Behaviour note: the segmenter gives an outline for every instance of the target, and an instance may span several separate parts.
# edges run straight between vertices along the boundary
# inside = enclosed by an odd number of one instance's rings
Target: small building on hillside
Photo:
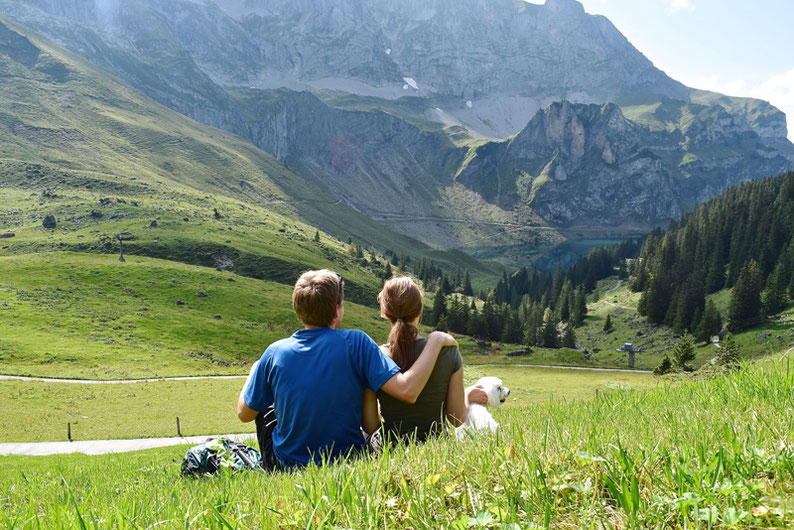
[[[636,348],[634,348],[632,343],[624,343],[621,347],[616,349],[616,351],[620,352],[631,353],[639,353],[641,349],[641,348],[634,349]]]

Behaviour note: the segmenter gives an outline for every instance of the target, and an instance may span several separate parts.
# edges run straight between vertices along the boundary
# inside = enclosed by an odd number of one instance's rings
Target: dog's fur
[[[459,438],[465,436],[466,431],[495,431],[499,425],[493,418],[487,408],[497,409],[510,393],[509,389],[503,385],[501,379],[494,377],[483,377],[478,380],[476,384],[482,386],[488,397],[488,402],[485,406],[474,403],[469,403],[467,411],[468,418],[465,423],[456,429],[456,433]]]

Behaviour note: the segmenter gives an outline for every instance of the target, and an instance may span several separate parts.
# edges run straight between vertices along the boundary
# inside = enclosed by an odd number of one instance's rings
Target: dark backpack
[[[181,470],[183,475],[188,476],[213,475],[223,468],[229,469],[233,472],[261,468],[262,461],[259,451],[247,445],[227,439],[222,438],[203,443],[188,450],[183,460]]]

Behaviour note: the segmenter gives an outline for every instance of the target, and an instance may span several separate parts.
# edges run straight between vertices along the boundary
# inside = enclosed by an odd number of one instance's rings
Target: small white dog
[[[469,403],[467,411],[467,421],[456,429],[456,434],[458,438],[462,438],[466,436],[466,431],[496,431],[499,425],[494,419],[487,408],[497,409],[506,399],[510,395],[510,390],[502,384],[502,380],[496,377],[483,377],[478,380],[476,385],[482,386],[488,397],[488,402],[486,406],[475,403]]]

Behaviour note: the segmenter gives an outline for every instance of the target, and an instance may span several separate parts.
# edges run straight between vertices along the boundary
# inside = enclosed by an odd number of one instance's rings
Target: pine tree
[[[470,274],[467,268],[464,273],[463,286],[463,294],[467,296],[473,296],[474,292],[472,287]]]
[[[719,334],[722,329],[722,317],[712,299],[709,299],[706,305],[705,311],[698,327],[696,336],[699,341],[706,343],[710,342],[711,338],[712,337]]]
[[[664,375],[672,371],[672,364],[670,359],[666,354],[662,360],[659,366],[653,371],[654,375],[661,376],[659,375]]]
[[[779,262],[772,273],[768,278],[766,288],[763,294],[763,307],[765,315],[773,315],[779,312],[785,308],[788,298],[786,291],[787,286],[784,266],[784,262]]]
[[[672,354],[675,367],[683,371],[692,371],[692,368],[687,364],[695,359],[695,345],[693,339],[686,331],[674,348]]]
[[[742,330],[759,322],[762,308],[761,299],[762,278],[760,269],[756,260],[749,260],[742,268],[732,292],[729,317],[729,326],[732,331]]]
[[[716,359],[717,364],[728,367],[736,366],[741,360],[739,348],[731,334],[727,334],[724,340],[721,342],[719,351]]]
[[[393,271],[390,263],[388,262],[387,262],[384,268],[383,275],[383,279],[386,280],[390,279],[393,275]]]
[[[445,275],[442,274],[442,277],[439,289],[441,291],[446,295],[450,294],[452,291],[452,287],[450,283],[449,278]]]
[[[468,322],[467,329],[467,334],[471,336],[482,336],[485,334],[483,330],[483,320],[474,302],[472,302],[471,310]]]
[[[576,349],[576,343],[577,341],[573,325],[570,321],[565,327],[565,332],[563,336],[562,342],[562,346],[566,348],[572,349]]]
[[[213,217],[217,220],[221,219],[222,217],[222,216],[217,209],[218,208],[214,208],[213,211]]]
[[[314,237],[314,242],[319,243],[321,242],[319,231],[316,231]]]
[[[363,249],[362,248],[360,244],[358,244],[355,246],[356,258],[361,259],[364,257]]]
[[[437,325],[446,314],[446,297],[443,291],[440,290],[436,292],[434,300],[430,325]]]
[[[550,308],[546,308],[543,319],[543,325],[540,338],[540,346],[547,348],[559,348],[559,341],[557,329],[557,322]]]
[[[572,311],[572,319],[576,327],[579,327],[583,325],[585,316],[587,313],[586,296],[583,285],[580,285],[576,292],[575,298]]]
[[[462,283],[462,275],[460,267],[458,266],[452,278],[452,284],[453,288],[461,287]]]
[[[570,280],[566,280],[560,293],[557,306],[559,319],[566,322],[569,320],[571,311],[571,305],[570,303],[572,291],[572,286]]]
[[[603,330],[606,333],[610,333],[613,329],[613,325],[611,320],[611,316],[608,312],[606,319],[604,323]]]
[[[461,304],[459,297],[454,295],[449,298],[447,306],[447,320],[450,331],[451,330],[458,333],[465,333],[465,323],[463,317],[463,308],[466,304]]]

